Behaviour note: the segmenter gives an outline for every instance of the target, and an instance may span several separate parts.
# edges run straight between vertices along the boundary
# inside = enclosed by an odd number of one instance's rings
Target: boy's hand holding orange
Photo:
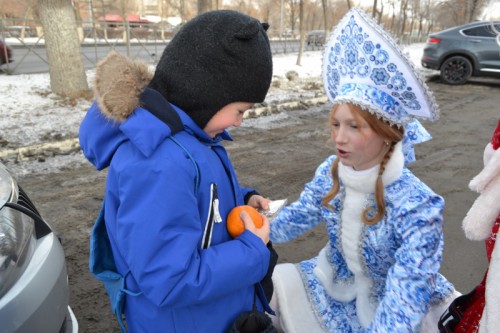
[[[240,212],[244,211],[250,216],[256,228],[261,228],[263,224],[263,218],[261,214],[254,208],[248,205],[240,205],[242,206],[237,206],[230,211],[227,218],[227,228],[230,235],[234,238],[238,237],[245,229],[244,223],[240,216]]]

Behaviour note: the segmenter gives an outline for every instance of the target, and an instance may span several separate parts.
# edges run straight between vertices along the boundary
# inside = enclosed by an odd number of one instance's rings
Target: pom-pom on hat
[[[326,92],[333,104],[353,103],[393,125],[404,126],[416,117],[429,120],[438,120],[438,107],[428,87],[419,76],[411,61],[407,58],[389,35],[371,18],[359,8],[353,8],[343,17],[330,36],[323,57],[323,79]]]
[[[272,79],[272,55],[266,30],[268,25],[242,13],[230,10],[217,10],[204,13],[187,22],[176,34],[164,51],[149,86],[158,91],[169,101],[183,110],[203,129],[210,119],[222,108],[228,104],[235,102],[259,103],[264,101]]]

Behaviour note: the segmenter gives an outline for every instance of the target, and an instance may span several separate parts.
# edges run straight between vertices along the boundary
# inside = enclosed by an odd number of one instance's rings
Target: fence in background
[[[164,48],[176,32],[175,28],[162,26],[150,23],[139,23],[129,22],[125,24],[121,21],[92,23],[88,22],[78,22],[78,33],[81,45],[81,50],[84,67],[88,69],[92,68],[112,50],[125,54],[134,60],[141,60],[152,65],[156,65]],[[0,22],[0,34],[13,51],[14,62],[0,67],[5,72],[12,74],[48,72],[48,63],[43,32],[40,22],[36,20],[19,18],[2,18]],[[295,53],[299,51],[300,41],[296,38],[271,38],[271,47],[273,54],[288,53]],[[305,51],[322,49],[322,45],[312,45],[305,45]]]

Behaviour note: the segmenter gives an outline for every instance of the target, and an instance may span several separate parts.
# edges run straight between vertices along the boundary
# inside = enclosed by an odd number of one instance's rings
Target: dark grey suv
[[[497,34],[500,30],[500,21],[479,21],[459,26],[444,30],[440,32],[430,34],[423,52],[421,63],[423,67],[431,69],[440,70],[440,75],[443,82],[454,85],[463,84],[472,76],[487,76],[500,77],[500,45],[497,44]]]

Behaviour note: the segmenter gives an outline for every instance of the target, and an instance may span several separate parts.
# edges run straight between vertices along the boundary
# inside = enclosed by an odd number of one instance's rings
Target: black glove
[[[272,276],[273,272],[278,260],[278,254],[273,247],[271,241],[269,241],[267,245],[268,250],[269,248],[270,254],[270,259],[267,273],[260,283],[264,291],[264,293],[268,302],[270,302],[271,298],[272,297],[274,288],[273,287]]]
[[[238,316],[238,317],[230,328],[228,333],[277,333],[277,329],[273,326],[271,318],[265,313],[256,310],[244,312]]]

